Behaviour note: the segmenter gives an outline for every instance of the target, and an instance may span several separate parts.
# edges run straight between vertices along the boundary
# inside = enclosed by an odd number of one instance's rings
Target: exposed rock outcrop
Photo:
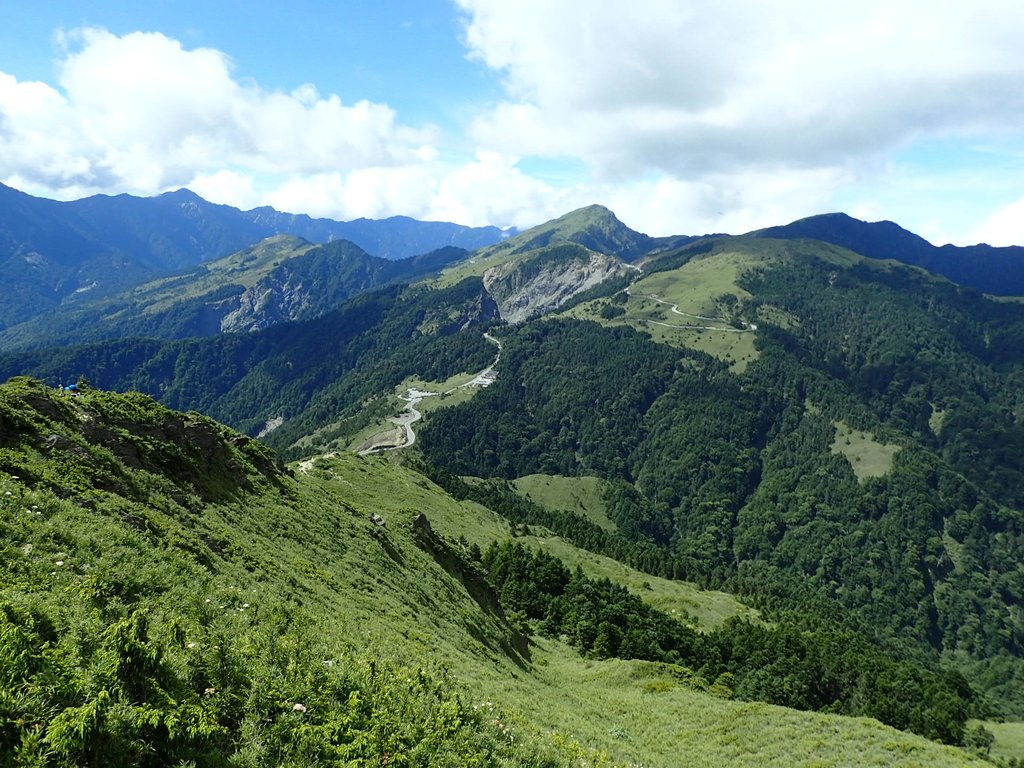
[[[272,273],[241,294],[237,299],[237,305],[222,318],[219,329],[223,332],[250,332],[264,329],[280,323],[305,317],[314,312],[314,302],[311,292],[301,279],[292,279],[296,276],[285,273],[281,275]]]
[[[633,268],[615,257],[595,252],[576,244],[564,244],[540,249],[529,257],[500,264],[486,271],[483,276],[484,286],[496,302],[502,319],[510,323],[519,323],[557,309],[577,295],[610,279],[628,274]]]

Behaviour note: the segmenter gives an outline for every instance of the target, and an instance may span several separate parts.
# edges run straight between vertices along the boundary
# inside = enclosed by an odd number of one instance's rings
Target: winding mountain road
[[[650,320],[646,321],[663,327],[740,333],[754,332],[758,327],[752,323],[747,323],[745,328],[738,328],[690,324],[675,325],[659,321]],[[662,299],[652,294],[639,294],[639,298],[644,298],[669,306],[672,313],[682,316],[710,322],[721,323],[726,322],[718,318],[707,317],[685,312],[678,309],[678,305]],[[625,288],[627,295],[634,296],[629,288]]]
[[[499,340],[484,331],[483,338],[497,346],[498,350],[495,358],[486,368],[477,373],[473,379],[461,385],[442,392],[425,391],[411,386],[406,395],[398,397],[407,403],[404,410],[389,420],[396,426],[396,430],[389,430],[375,435],[368,439],[356,452],[360,455],[367,455],[384,451],[402,449],[414,445],[416,437],[412,425],[422,418],[422,413],[415,407],[426,397],[439,396],[453,393],[460,389],[472,387],[488,387],[497,377],[496,365],[500,362],[502,346]]]

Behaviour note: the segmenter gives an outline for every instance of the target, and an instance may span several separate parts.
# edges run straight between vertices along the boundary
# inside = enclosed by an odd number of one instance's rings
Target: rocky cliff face
[[[557,309],[575,296],[607,280],[627,274],[633,269],[617,258],[591,251],[580,245],[561,245],[541,250],[528,259],[518,260],[495,266],[485,272],[483,279],[485,287],[496,302],[501,316],[507,323],[519,323]]]
[[[446,248],[409,259],[387,260],[371,256],[354,244],[343,241],[336,241],[285,261],[239,295],[232,297],[223,304],[219,330],[225,332],[245,332],[261,330],[283,322],[311,319],[326,312],[354,295],[397,282],[406,282],[433,272],[447,264],[465,256],[466,252],[456,248]]]
[[[293,280],[290,275],[282,279],[276,274],[261,280],[230,302],[234,305],[220,320],[221,332],[248,332],[261,330],[283,322],[304,318],[314,313],[315,309],[313,299],[310,292],[301,279]]]

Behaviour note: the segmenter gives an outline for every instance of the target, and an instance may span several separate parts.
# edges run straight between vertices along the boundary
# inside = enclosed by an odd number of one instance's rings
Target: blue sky
[[[89,2],[2,3],[4,24],[0,30],[0,68],[23,79],[37,79],[56,84],[55,62],[60,56],[52,41],[54,31],[95,27],[120,35],[138,31],[156,31],[181,42],[186,48],[211,47],[229,55],[237,79],[252,79],[266,89],[288,91],[310,81],[323,92],[339,94],[347,100],[366,99],[390,104],[411,122],[436,121],[453,125],[464,105],[501,96],[498,80],[482,66],[468,62],[455,7],[446,0],[387,0],[378,3],[295,0],[289,4],[179,0],[167,3],[127,3],[122,0],[98,0]]]
[[[258,205],[343,219],[401,214],[471,224],[530,226],[591,202],[604,203],[630,226],[653,235],[749,230],[835,209],[869,220],[891,219],[935,242],[1024,243],[1024,55],[1024,15],[1011,0],[920,3],[904,0],[823,3],[798,0],[725,4],[708,0],[588,0],[586,15],[569,0],[398,0],[389,2],[195,3],[58,2],[0,4],[0,181],[36,195],[65,199],[98,193],[154,194],[186,185],[209,199],[246,208]]]

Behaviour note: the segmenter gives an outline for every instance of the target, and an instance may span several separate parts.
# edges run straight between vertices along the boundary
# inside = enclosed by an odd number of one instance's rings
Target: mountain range
[[[5,327],[70,303],[103,296],[231,254],[273,235],[289,234],[318,244],[345,238],[379,258],[398,259],[419,255],[447,246],[473,249],[499,241],[508,234],[495,227],[474,228],[439,222],[421,222],[406,217],[340,222],[278,212],[268,206],[247,211],[212,203],[185,189],[149,198],[98,195],[76,201],[60,202],[31,196],[0,184],[0,277],[7,287],[7,296],[0,310],[0,327]]]
[[[12,712],[75,760],[92,750],[133,750],[129,724],[150,713],[145,739],[161,758],[211,764],[232,750],[262,765],[365,747],[419,764],[896,764],[952,765],[1024,758],[1014,747],[1024,700],[1024,305],[945,274],[973,259],[972,249],[934,249],[898,227],[829,215],[747,235],[652,238],[629,229],[604,207],[590,206],[473,251],[446,248],[411,259],[385,261],[342,239],[323,245],[282,235],[74,310],[81,336],[47,318],[10,328],[0,366],[0,416],[0,476],[25,516],[3,518],[9,584],[48,568],[61,577],[34,600],[5,587],[7,635],[38,651],[0,681],[32,692],[59,727]],[[414,685],[389,731],[357,717],[351,695],[382,704],[426,661],[445,664],[455,680]],[[250,622],[253,593],[281,636],[315,649],[301,659]],[[183,572],[233,618],[206,616],[170,575]],[[190,655],[189,644],[223,646],[233,677]],[[10,749],[42,749],[26,728],[0,732]],[[153,568],[144,578],[120,559],[129,542]],[[349,682],[316,682],[325,659],[338,661]],[[484,720],[438,695],[442,688],[473,698]],[[999,249],[1009,274],[1023,268],[1012,249]],[[74,652],[76,638],[90,633],[107,640]],[[368,457],[354,451],[374,444],[400,448]],[[112,665],[125,673],[106,678],[86,671]],[[865,716],[895,729],[868,734]],[[487,722],[512,746],[502,753]],[[79,395],[58,394],[77,379]]]

